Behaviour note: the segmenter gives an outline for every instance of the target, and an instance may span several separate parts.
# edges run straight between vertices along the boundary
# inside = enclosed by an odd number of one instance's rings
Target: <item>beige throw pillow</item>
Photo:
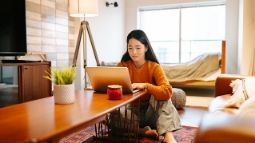
[[[230,85],[232,88],[232,90],[233,94],[228,102],[227,101],[224,107],[240,107],[243,102],[248,99],[252,96],[255,95],[255,87],[254,89],[255,82],[255,78],[251,77],[244,79],[239,79],[232,81]]]

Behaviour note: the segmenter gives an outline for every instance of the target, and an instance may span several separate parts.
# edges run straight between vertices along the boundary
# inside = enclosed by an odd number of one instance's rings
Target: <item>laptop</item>
[[[123,94],[128,94],[137,92],[139,90],[134,90],[132,89],[130,77],[129,72],[127,67],[113,67],[99,66],[97,67],[86,67],[86,71],[88,75],[89,79],[93,89],[97,92],[101,92],[106,93],[107,89],[107,86],[110,85],[114,84],[121,85],[122,87]]]

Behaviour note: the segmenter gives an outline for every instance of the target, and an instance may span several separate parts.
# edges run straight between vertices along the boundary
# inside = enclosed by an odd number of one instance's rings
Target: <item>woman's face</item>
[[[141,62],[145,61],[145,54],[147,50],[147,47],[139,41],[133,38],[131,38],[130,40],[129,38],[128,45],[128,51],[129,55],[134,62]]]

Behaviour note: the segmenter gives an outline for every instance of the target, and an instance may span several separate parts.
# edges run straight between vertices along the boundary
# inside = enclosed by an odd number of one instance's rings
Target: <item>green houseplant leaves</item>
[[[53,83],[57,85],[61,85],[72,84],[74,80],[75,76],[75,69],[72,67],[67,67],[69,68],[56,69],[52,68],[51,70],[46,72],[47,73],[47,77],[46,75],[45,78],[50,80],[54,82]]]

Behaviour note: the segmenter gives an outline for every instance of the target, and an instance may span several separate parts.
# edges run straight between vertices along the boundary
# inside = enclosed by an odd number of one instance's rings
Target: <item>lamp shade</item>
[[[75,17],[93,17],[98,15],[98,0],[69,0],[69,10],[70,16]]]

